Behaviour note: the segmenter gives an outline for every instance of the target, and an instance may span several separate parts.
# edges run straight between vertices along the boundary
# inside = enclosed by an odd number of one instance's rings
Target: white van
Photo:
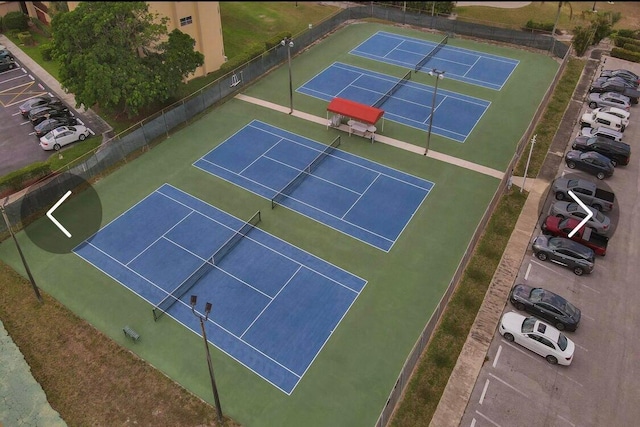
[[[599,112],[594,111],[583,114],[581,121],[581,127],[592,127],[590,128],[603,127],[608,128],[619,132],[623,132],[625,128],[620,117],[609,113],[597,111]]]

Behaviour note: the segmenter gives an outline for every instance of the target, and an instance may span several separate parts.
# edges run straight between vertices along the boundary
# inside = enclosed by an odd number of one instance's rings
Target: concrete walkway
[[[28,427],[36,426],[57,427],[63,427],[67,424],[62,420],[57,412],[51,408],[43,390],[31,374],[30,368],[19,349],[12,340],[1,322],[0,323],[0,426],[13,427],[23,426]]]
[[[441,153],[437,152],[433,150],[429,150],[427,157],[428,157],[493,177],[500,180],[504,177],[504,172]],[[411,144],[392,138],[376,134],[375,141],[390,145],[398,148],[418,154],[424,155],[425,148]],[[257,98],[241,94],[237,94],[234,98],[288,114],[291,108]],[[320,117],[299,111],[294,109],[291,115],[306,120],[319,124],[323,126],[327,126],[328,120],[324,117]],[[336,128],[349,134],[349,127],[343,124]]]

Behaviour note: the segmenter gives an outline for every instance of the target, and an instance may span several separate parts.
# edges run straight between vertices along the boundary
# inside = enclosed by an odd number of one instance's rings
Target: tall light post
[[[426,149],[425,150],[424,155],[427,156],[430,144],[431,135],[432,131],[433,119],[435,112],[436,96],[437,98],[438,81],[444,78],[445,71],[441,71],[434,68],[428,74],[431,76],[435,76],[436,78],[435,86],[433,94],[432,103],[432,107],[429,122],[427,141]]]
[[[293,113],[293,98],[292,81],[291,58],[291,49],[294,45],[292,38],[287,37],[282,40],[280,44],[287,47],[288,59],[289,82],[290,102],[290,111],[289,115]]]
[[[212,304],[208,301],[205,305],[205,315],[203,316],[195,311],[195,306],[197,302],[197,296],[191,294],[190,302],[192,313],[199,319],[205,346],[209,373],[216,407],[218,423],[223,426],[223,416],[220,402],[213,369],[213,366],[210,354],[209,347],[206,335],[205,322],[207,320],[212,308]]]
[[[15,244],[21,259],[24,267],[32,286],[34,292],[37,299],[40,303],[44,303],[38,287],[31,273],[30,269],[28,265],[25,257],[14,233],[13,234],[12,226],[5,211],[4,205],[0,205],[0,211],[4,219],[7,228]]]

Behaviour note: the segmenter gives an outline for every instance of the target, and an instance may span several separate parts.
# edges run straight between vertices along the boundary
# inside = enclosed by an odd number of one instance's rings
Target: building
[[[195,41],[195,50],[204,54],[204,64],[191,75],[189,79],[206,75],[218,69],[226,60],[223,38],[219,2],[196,2],[184,1],[174,2],[153,1],[147,2],[151,12],[170,18],[167,25],[168,32],[178,29],[192,37]],[[20,3],[24,4],[28,15],[50,25],[51,18],[49,14],[50,2],[0,2],[0,3],[16,4],[15,10],[20,10]],[[70,11],[75,9],[80,2],[67,2]]]

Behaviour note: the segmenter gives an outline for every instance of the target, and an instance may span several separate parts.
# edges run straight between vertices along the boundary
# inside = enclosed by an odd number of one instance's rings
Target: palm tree
[[[558,22],[560,17],[561,11],[563,5],[569,6],[570,10],[570,21],[572,18],[572,13],[573,13],[571,4],[567,1],[559,1],[558,3],[558,7],[556,16],[553,29],[552,31],[552,35],[555,40],[555,34],[557,27]]]

